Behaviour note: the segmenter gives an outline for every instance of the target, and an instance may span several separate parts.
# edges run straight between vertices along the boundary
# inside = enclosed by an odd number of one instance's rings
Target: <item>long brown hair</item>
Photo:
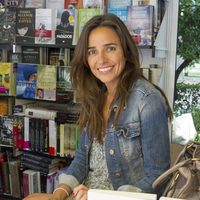
[[[102,141],[103,125],[103,106],[105,99],[104,95],[106,88],[104,84],[94,76],[90,70],[87,59],[88,57],[88,41],[90,33],[92,30],[98,27],[105,27],[112,28],[117,34],[120,40],[123,50],[126,62],[125,64],[125,68],[121,74],[116,93],[115,99],[119,98],[119,105],[118,110],[116,114],[114,123],[116,123],[121,111],[125,105],[129,90],[137,79],[141,78],[140,70],[139,57],[139,53],[135,43],[126,26],[119,18],[112,14],[97,15],[87,22],[82,31],[79,39],[75,49],[74,56],[71,62],[72,69],[71,72],[71,78],[73,86],[76,91],[77,97],[80,103],[81,108],[80,110],[79,127],[80,133],[84,127],[88,126],[90,132],[90,136],[96,138],[100,142]]]

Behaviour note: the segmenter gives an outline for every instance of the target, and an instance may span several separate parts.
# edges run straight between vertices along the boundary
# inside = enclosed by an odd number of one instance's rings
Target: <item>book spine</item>
[[[29,108],[25,109],[25,116],[34,118],[45,119],[54,120],[56,117],[56,113],[58,112],[54,111],[51,111],[39,109],[38,109]]]
[[[30,144],[29,135],[30,134],[29,130],[30,132],[29,127],[29,117],[24,117],[24,148],[25,150],[29,150],[30,148]]]
[[[55,121],[53,120],[49,120],[49,155],[51,155],[55,156],[57,153],[57,125]]]

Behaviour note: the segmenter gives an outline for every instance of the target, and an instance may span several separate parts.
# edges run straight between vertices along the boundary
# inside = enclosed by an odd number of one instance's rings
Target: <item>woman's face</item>
[[[106,27],[98,27],[91,31],[91,32],[89,36],[88,51],[88,63],[92,73],[93,73],[95,77],[102,81],[106,85],[109,90],[110,86],[111,88],[116,87],[119,80],[120,75],[124,69],[125,67],[125,59],[123,50],[118,36],[114,30],[110,28]]]

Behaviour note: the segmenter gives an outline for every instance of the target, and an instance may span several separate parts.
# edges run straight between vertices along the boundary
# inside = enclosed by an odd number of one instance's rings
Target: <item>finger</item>
[[[76,197],[76,195],[80,190],[88,191],[88,188],[84,185],[82,184],[74,188],[73,193]]]

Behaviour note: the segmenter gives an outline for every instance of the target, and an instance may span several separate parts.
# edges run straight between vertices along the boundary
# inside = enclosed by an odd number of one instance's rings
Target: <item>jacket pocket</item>
[[[140,124],[139,122],[136,122],[132,123],[126,124],[122,127],[118,127],[116,130],[117,137],[121,154],[126,160],[130,161],[137,158],[142,156],[141,146],[140,141],[140,133],[141,135],[140,128]]]

